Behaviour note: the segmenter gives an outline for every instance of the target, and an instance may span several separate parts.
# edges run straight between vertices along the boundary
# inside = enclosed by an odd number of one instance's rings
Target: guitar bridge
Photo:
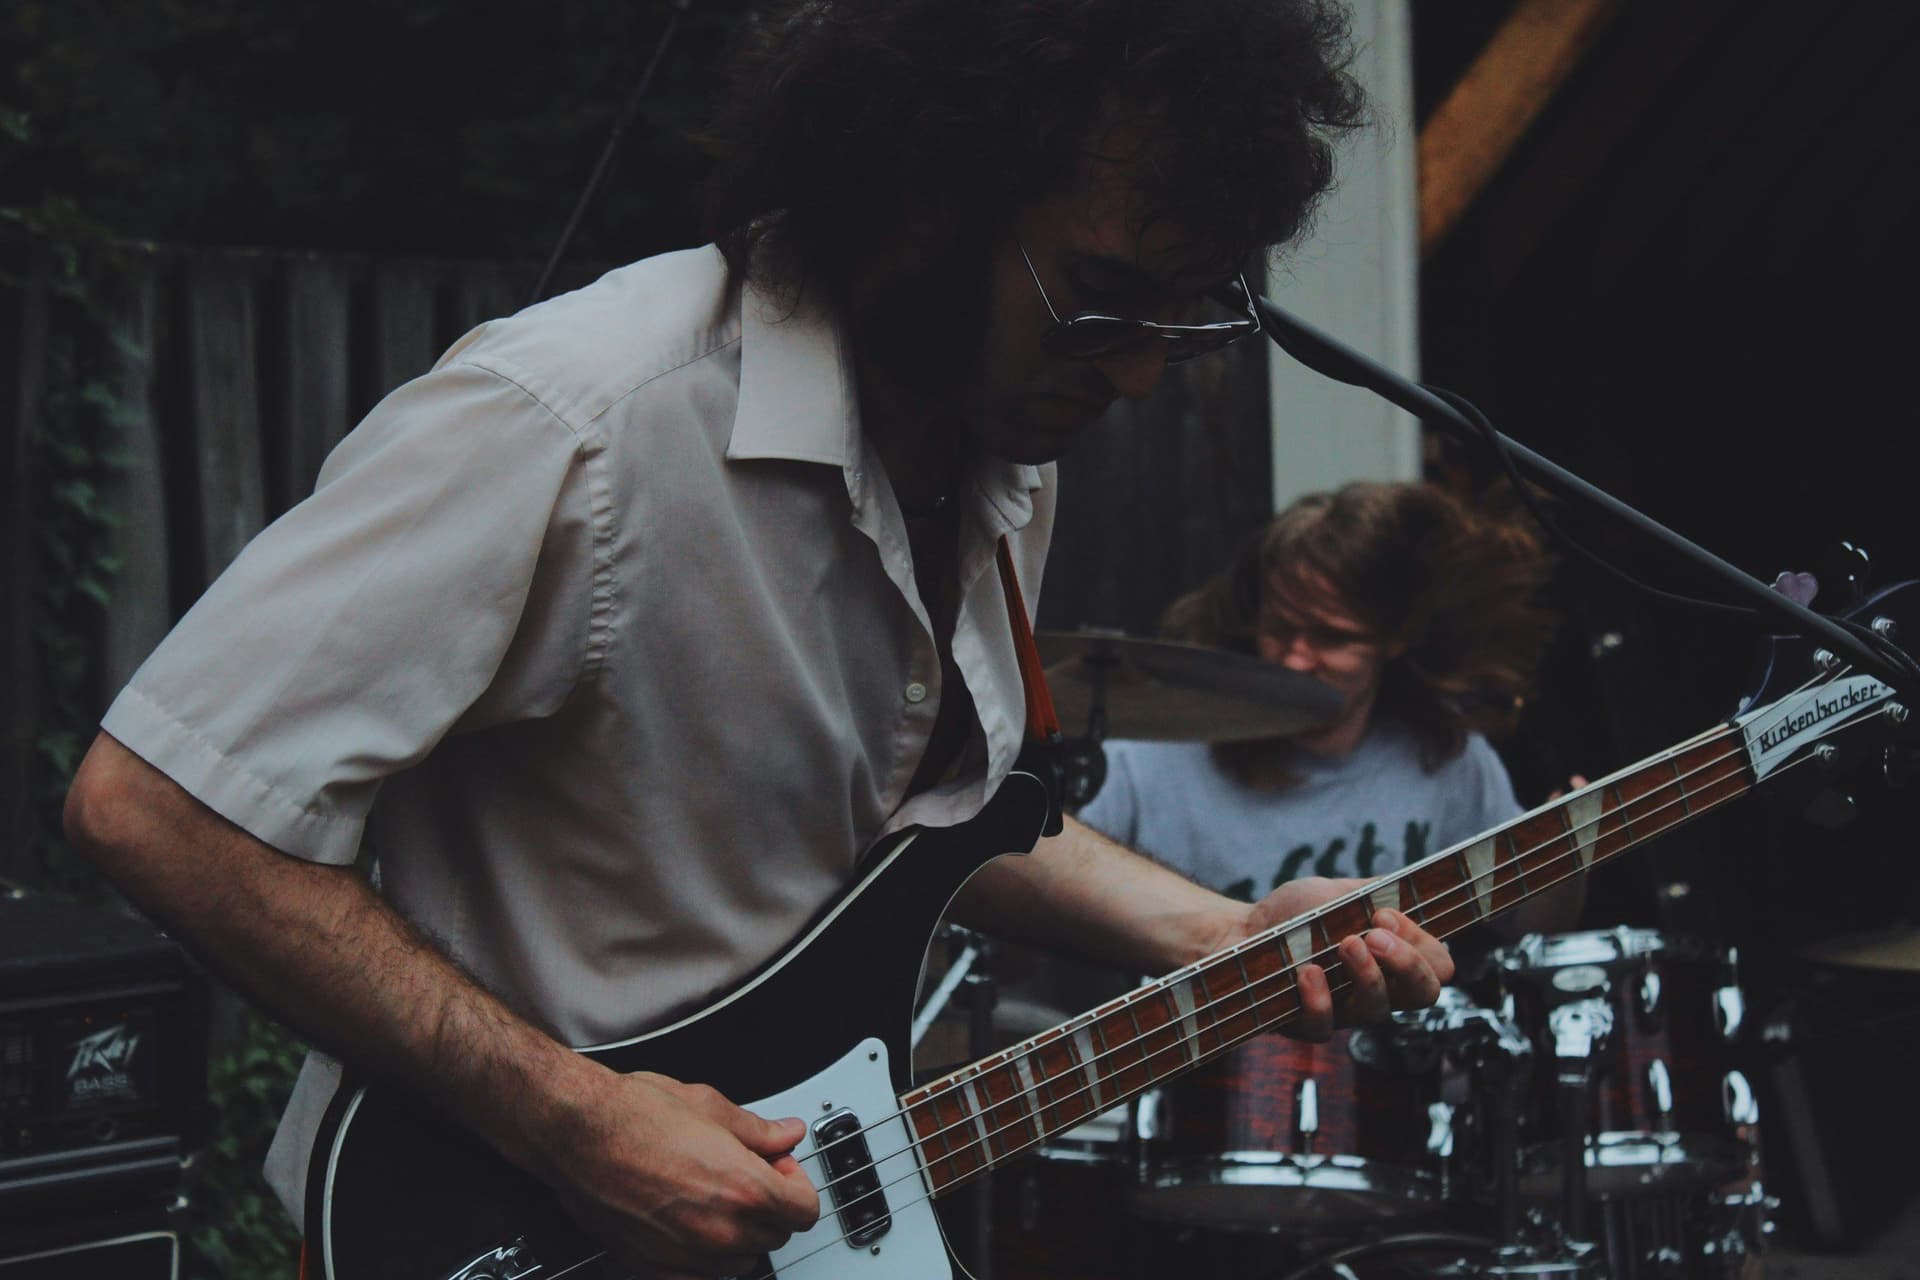
[[[853,1111],[843,1108],[820,1119],[812,1127],[815,1150],[820,1154],[830,1194],[847,1246],[863,1249],[886,1234],[892,1225],[890,1213],[861,1124]]]

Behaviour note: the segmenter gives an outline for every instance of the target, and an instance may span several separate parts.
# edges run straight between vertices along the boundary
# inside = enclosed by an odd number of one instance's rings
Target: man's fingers
[[[821,1214],[818,1194],[805,1174],[794,1161],[788,1160],[793,1166],[793,1172],[784,1174],[770,1167],[768,1171],[773,1195],[772,1209],[775,1221],[787,1232],[803,1230],[813,1226]]]
[[[1376,914],[1377,927],[1342,940],[1338,951],[1352,982],[1341,1003],[1340,1020],[1347,1025],[1385,1018],[1395,1008],[1423,1007],[1434,1002],[1443,984],[1435,965],[1451,974],[1451,963],[1440,944],[1408,921],[1413,936],[1426,942],[1410,941],[1402,937],[1401,918],[1384,911]],[[1430,961],[1425,942],[1437,949]]]
[[[1390,909],[1381,909],[1375,913],[1374,922],[1381,929],[1391,930],[1394,936],[1403,941],[1422,959],[1440,986],[1450,982],[1455,975],[1455,967],[1449,948],[1403,913]],[[1438,993],[1436,987],[1430,1002]]]
[[[1382,995],[1389,1008],[1418,1008],[1433,1004],[1439,995],[1442,984],[1430,963],[1417,949],[1400,940],[1387,930],[1375,929],[1363,935],[1383,977]]]
[[[804,1125],[798,1119],[776,1122],[782,1126],[790,1125],[799,1131],[781,1152],[765,1152],[769,1160],[762,1168],[761,1185],[768,1199],[756,1218],[767,1230],[778,1232],[783,1238],[766,1247],[775,1247],[788,1234],[811,1227],[818,1219],[820,1211],[819,1197],[803,1167],[790,1154],[791,1147],[804,1132]]]
[[[1383,930],[1370,930],[1367,934],[1347,937],[1340,943],[1338,951],[1350,980],[1348,989],[1342,993],[1340,1020],[1347,1024],[1371,1022],[1386,1017],[1392,1008],[1387,982],[1378,957],[1380,948],[1403,959],[1409,948]]]
[[[1298,969],[1296,983],[1301,1012],[1290,1033],[1299,1039],[1315,1042],[1326,1042],[1333,1032],[1333,1004],[1329,986],[1323,968],[1315,964],[1304,964]]]
[[[789,1154],[805,1135],[805,1123],[797,1118],[767,1120],[729,1103],[727,1110],[717,1118],[750,1150],[769,1159]]]

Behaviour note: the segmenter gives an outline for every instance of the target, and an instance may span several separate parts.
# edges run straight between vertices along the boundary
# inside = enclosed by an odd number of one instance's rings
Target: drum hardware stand
[[[977,964],[969,969],[962,984],[962,1002],[968,1012],[970,1054],[976,1062],[993,1051],[993,1013],[997,997],[995,981],[986,965]],[[992,1238],[993,1218],[993,1174],[989,1166],[976,1179],[974,1224],[975,1256],[973,1274],[976,1280],[993,1280]],[[984,960],[990,956],[990,942],[977,935],[971,946],[979,958]]]
[[[1595,1078],[1594,1062],[1603,1054],[1612,1029],[1612,1007],[1605,999],[1589,998],[1560,1005],[1548,1015],[1549,1030],[1554,1039],[1556,1092],[1559,1096],[1563,1130],[1562,1171],[1562,1213],[1558,1242],[1563,1252],[1581,1260],[1594,1257],[1598,1244],[1588,1239],[1586,1162],[1591,1100]]]
[[[1529,1241],[1527,1228],[1538,1220],[1522,1213],[1518,1181],[1520,1161],[1518,1115],[1531,1075],[1532,1046],[1504,1019],[1491,1053],[1478,1059],[1490,1078],[1492,1155],[1495,1163],[1498,1234],[1490,1263],[1459,1261],[1439,1274],[1469,1280],[1595,1280],[1603,1275],[1597,1243],[1585,1239],[1587,1101],[1594,1078],[1593,1065],[1611,1031],[1611,1008],[1604,1000],[1586,999],[1558,1006],[1548,1017],[1555,1048],[1555,1074],[1566,1132],[1563,1172],[1562,1220],[1548,1232],[1545,1245]]]
[[[1109,675],[1121,662],[1112,640],[1096,634],[1081,661],[1091,674],[1088,720],[1084,736],[1066,739],[1062,744],[1060,757],[1064,775],[1066,806],[1076,810],[1091,800],[1104,783],[1107,765],[1102,743],[1108,732],[1106,691]]]
[[[1488,1262],[1470,1262],[1464,1259],[1442,1271],[1442,1275],[1482,1280],[1590,1280],[1600,1275],[1596,1245],[1569,1238],[1565,1231],[1555,1231],[1548,1246],[1529,1238],[1534,1222],[1522,1212],[1519,1185],[1520,1160],[1519,1119],[1533,1076],[1533,1045],[1508,1017],[1488,1016],[1487,1022],[1492,1032],[1474,1058],[1474,1067],[1485,1083],[1484,1097],[1489,1098],[1491,1155],[1495,1168],[1494,1195],[1498,1216],[1496,1241],[1479,1243],[1492,1254]]]
[[[911,1046],[917,1048],[933,1025],[944,1012],[956,989],[969,979],[976,964],[984,962],[988,955],[989,945],[986,938],[958,926],[946,925],[943,930],[945,941],[959,946],[941,980],[914,1018],[911,1028]],[[974,1057],[985,1056],[983,1050]]]
[[[997,999],[997,986],[991,972],[992,942],[987,936],[959,926],[947,925],[943,931],[948,942],[958,947],[944,975],[912,1022],[911,1043],[916,1048],[949,1004],[956,1001],[967,1013],[969,1053],[975,1061],[993,1052],[993,1014]],[[993,1206],[991,1170],[983,1171],[974,1182],[974,1255],[971,1273],[975,1280],[993,1280],[993,1263],[991,1254]]]
[[[1489,1082],[1488,1094],[1493,1098],[1491,1136],[1495,1175],[1494,1193],[1499,1212],[1497,1262],[1516,1261],[1529,1250],[1523,1239],[1524,1222],[1520,1207],[1519,1182],[1519,1118],[1532,1076],[1532,1043],[1510,1023],[1501,1018],[1497,1024],[1497,1035],[1475,1061],[1481,1076]]]

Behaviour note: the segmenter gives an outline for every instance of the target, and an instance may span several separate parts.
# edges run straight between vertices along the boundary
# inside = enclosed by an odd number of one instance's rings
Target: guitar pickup
[[[815,1122],[812,1128],[815,1150],[820,1154],[829,1192],[848,1247],[863,1248],[886,1234],[891,1228],[890,1212],[858,1117],[851,1110],[840,1109]]]

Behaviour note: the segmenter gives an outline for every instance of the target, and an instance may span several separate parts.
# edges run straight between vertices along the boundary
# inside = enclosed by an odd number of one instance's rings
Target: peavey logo
[[[140,1041],[140,1036],[130,1031],[128,1024],[122,1023],[77,1040],[73,1045],[73,1055],[67,1075],[75,1095],[98,1096],[130,1095],[138,1091],[127,1071]]]
[[[1858,682],[1850,682],[1830,696],[1810,695],[1810,702],[1801,709],[1786,716],[1758,736],[1757,745],[1761,752],[1768,752],[1823,722],[1851,711],[1864,704],[1880,700],[1892,692],[1890,687],[1872,679]]]

